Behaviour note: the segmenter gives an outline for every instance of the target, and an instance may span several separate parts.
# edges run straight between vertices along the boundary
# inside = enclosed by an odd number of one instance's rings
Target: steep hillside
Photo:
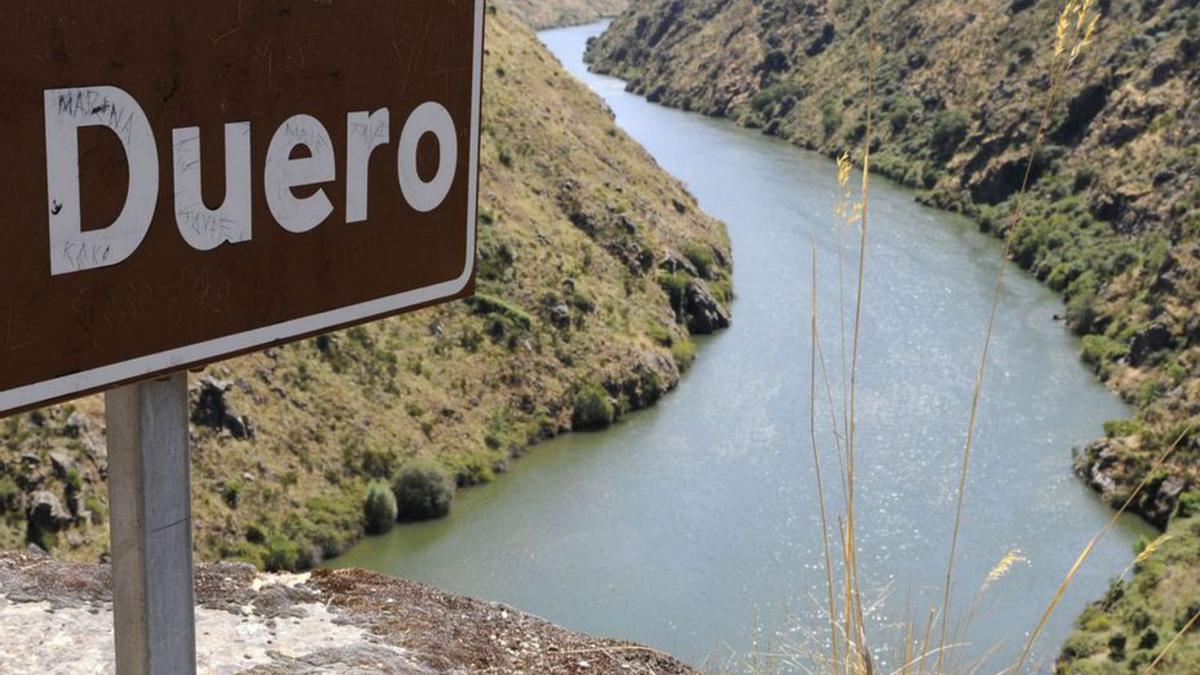
[[[364,495],[371,480],[388,480],[408,466],[433,467],[422,474],[430,487],[442,470],[460,486],[491,480],[530,445],[568,430],[601,427],[628,411],[652,404],[673,386],[695,354],[689,334],[711,332],[727,325],[731,286],[729,243],[722,225],[700,213],[690,195],[617,127],[601,102],[564,72],[528,29],[504,13],[488,16],[477,298],[469,302],[429,310],[219,364],[191,377],[195,542],[201,559],[238,558],[271,568],[301,568],[341,551],[363,533]],[[0,548],[22,548],[31,540],[64,557],[95,561],[107,548],[106,458],[100,397],[0,421]]]
[[[1069,77],[1051,92],[1056,24],[1063,0],[909,0],[887,3],[852,0],[651,0],[631,6],[589,50],[594,69],[628,79],[633,90],[665,104],[719,116],[831,156],[862,145],[871,25],[876,27],[874,166],[879,171],[921,191],[922,200],[975,217],[983,228],[1001,236],[1010,234],[1015,200],[1046,105],[1050,113],[1044,148],[1035,156],[1026,216],[1012,234],[1014,261],[1066,297],[1066,323],[1083,338],[1083,358],[1137,410],[1135,419],[1107,424],[1106,436],[1078,454],[1078,471],[1114,505],[1122,504],[1143,479],[1150,483],[1132,507],[1160,527],[1166,527],[1182,497],[1200,498],[1200,156],[1200,8],[1196,0],[1098,0],[1104,19]],[[1172,566],[1171,586],[1142,573],[1128,591],[1154,613],[1161,633],[1176,624],[1180,594],[1200,609],[1200,569],[1194,564]],[[1099,655],[1131,654],[1121,667],[1140,662],[1154,647],[1117,649],[1117,626],[1096,621],[1091,642]],[[1195,525],[1172,525],[1173,547],[1195,552]],[[1179,441],[1164,470],[1151,472],[1154,460]],[[867,6],[879,8],[868,21]]]
[[[630,0],[496,0],[495,4],[509,11],[528,25],[538,29],[582,24],[603,18],[616,16],[625,10],[629,5]]]

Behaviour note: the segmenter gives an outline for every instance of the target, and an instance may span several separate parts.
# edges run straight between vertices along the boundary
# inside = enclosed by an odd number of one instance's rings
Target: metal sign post
[[[126,386],[106,393],[106,404],[116,669],[123,675],[196,673],[193,572],[188,437],[188,398],[186,373],[178,373],[165,379]]]

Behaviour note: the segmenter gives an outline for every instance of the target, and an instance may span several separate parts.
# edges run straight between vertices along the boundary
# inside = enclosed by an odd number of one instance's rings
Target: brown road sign
[[[471,294],[473,284],[484,0],[122,0],[10,0],[0,10],[0,116],[6,135],[0,182],[0,411],[7,413]]]

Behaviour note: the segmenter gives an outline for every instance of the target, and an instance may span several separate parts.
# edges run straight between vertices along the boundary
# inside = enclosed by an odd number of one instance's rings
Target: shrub
[[[1160,637],[1157,631],[1153,627],[1149,627],[1139,636],[1138,649],[1152,649],[1157,646],[1160,640]]]
[[[363,452],[362,461],[362,469],[364,474],[371,478],[386,478],[392,475],[395,467],[396,457],[392,451],[380,449],[368,449]]]
[[[389,486],[381,482],[375,482],[370,485],[364,503],[364,511],[365,529],[368,534],[379,534],[389,531],[394,525],[398,516],[398,508],[396,498]]]
[[[221,491],[221,495],[224,502],[231,508],[235,508],[239,505],[241,491],[243,487],[241,482],[237,480],[232,480],[225,484]]]
[[[687,339],[678,341],[671,345],[671,354],[678,368],[682,371],[688,369],[694,362],[696,355],[696,347],[693,341]]]
[[[1133,420],[1110,420],[1103,423],[1104,430],[1107,437],[1112,438],[1131,436],[1141,433],[1141,427],[1139,423]]]
[[[1127,350],[1123,344],[1101,335],[1087,335],[1082,339],[1083,347],[1082,357],[1084,361],[1098,370],[1124,356]]]
[[[529,313],[507,301],[497,297],[481,293],[477,294],[465,302],[479,315],[497,314],[505,317],[525,330],[529,330],[532,326],[533,320]]]
[[[425,520],[443,517],[449,513],[454,493],[454,486],[447,474],[439,465],[431,462],[416,462],[402,468],[394,478],[392,487],[399,519],[407,521]]]
[[[1125,658],[1127,639],[1123,633],[1117,632],[1112,635],[1108,641],[1108,648],[1110,658],[1115,661],[1119,661]]]
[[[1070,659],[1083,659],[1097,653],[1101,650],[1102,646],[1101,638],[1093,634],[1078,632],[1070,636],[1063,646],[1062,651],[1063,656]]]
[[[0,476],[0,514],[17,511],[18,503],[21,492],[19,488],[12,478],[5,476]]]
[[[931,142],[938,159],[945,161],[949,159],[958,147],[966,138],[969,127],[969,119],[965,113],[958,111],[945,110],[938,113],[934,120],[933,131]]]
[[[1182,518],[1188,518],[1200,514],[1200,491],[1196,490],[1192,490],[1184,493],[1179,500],[1177,508],[1177,517]]]
[[[573,427],[578,430],[595,429],[606,427],[615,420],[615,409],[611,399],[606,391],[602,387],[595,385],[589,385],[580,389],[575,395],[573,403]]]
[[[701,277],[707,279],[711,279],[716,265],[715,257],[711,249],[704,245],[700,244],[687,244],[684,248],[683,252],[685,256],[696,268]]]
[[[266,542],[266,551],[263,557],[263,566],[268,572],[291,571],[298,569],[300,554],[300,548],[298,544],[282,534],[273,534]]]

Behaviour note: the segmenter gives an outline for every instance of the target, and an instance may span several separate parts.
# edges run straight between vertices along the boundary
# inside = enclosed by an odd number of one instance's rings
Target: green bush
[[[9,512],[16,512],[18,505],[18,501],[21,494],[20,489],[14,481],[8,476],[0,476],[0,515]]]
[[[1141,427],[1139,423],[1133,420],[1110,420],[1103,423],[1106,437],[1112,438],[1132,436],[1141,433]]]
[[[681,371],[686,370],[693,364],[696,356],[696,346],[694,342],[690,340],[680,340],[671,345],[671,354],[677,366]]]
[[[375,482],[370,485],[364,502],[364,511],[365,529],[368,534],[379,534],[389,531],[394,525],[398,516],[398,507],[396,498],[389,486],[381,482]]]
[[[221,495],[224,502],[231,508],[236,508],[240,501],[240,497],[243,486],[239,480],[231,480],[226,483],[221,490]]]
[[[474,297],[467,300],[467,304],[478,314],[482,315],[497,314],[503,316],[527,331],[532,327],[533,321],[531,315],[524,310],[503,299],[478,292]]]
[[[934,120],[931,143],[939,160],[946,161],[952,156],[962,142],[966,139],[969,128],[969,119],[966,114],[960,111],[943,110],[937,114]]]
[[[449,513],[454,494],[454,485],[444,470],[437,463],[422,461],[410,464],[402,468],[394,478],[392,487],[399,519],[406,521],[418,521],[443,517]]]
[[[1067,639],[1063,646],[1062,651],[1063,656],[1070,659],[1084,659],[1097,653],[1103,648],[1102,638],[1094,634],[1080,632],[1076,632]]]
[[[1127,351],[1126,346],[1116,341],[1101,335],[1087,335],[1082,338],[1083,347],[1082,356],[1084,361],[1098,370],[1124,356]]]
[[[711,279],[716,265],[715,257],[711,249],[704,245],[698,244],[687,244],[684,248],[683,252],[685,257],[695,266],[700,276],[706,279]]]
[[[266,550],[263,557],[263,566],[268,572],[293,571],[298,569],[300,557],[300,548],[298,544],[282,534],[274,534],[267,539]]]
[[[1200,490],[1193,490],[1183,493],[1179,499],[1177,509],[1177,517],[1182,518],[1189,518],[1194,516],[1200,514]]]
[[[616,412],[610,396],[602,387],[595,385],[589,385],[582,388],[575,394],[573,402],[573,428],[580,430],[603,428],[611,424],[615,419]]]

